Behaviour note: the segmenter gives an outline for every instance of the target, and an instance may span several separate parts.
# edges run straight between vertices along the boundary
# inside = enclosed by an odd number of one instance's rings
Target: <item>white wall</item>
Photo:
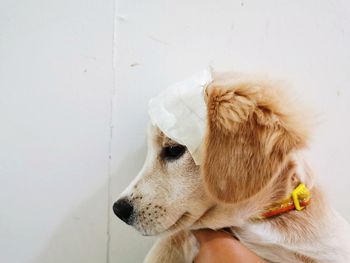
[[[112,65],[114,6],[113,0],[101,1],[95,0],[91,1],[79,0],[42,1],[36,0],[26,1],[0,0],[0,190],[0,262],[7,263],[35,262],[42,263],[60,262],[71,263],[106,262],[107,240],[108,171],[109,161],[111,95],[113,87],[113,69]]]
[[[169,85],[209,65],[217,69],[267,73],[278,78],[290,80],[301,98],[320,113],[319,124],[315,129],[310,158],[335,207],[350,220],[350,206],[347,200],[347,188],[349,184],[348,165],[350,158],[350,127],[348,123],[350,108],[350,89],[346,86],[350,81],[350,5],[349,1],[285,1],[179,0],[175,1],[143,0],[116,1],[116,10],[113,0],[101,1],[95,0],[27,1],[1,0],[0,6],[0,262],[28,262],[39,263],[140,262],[154,240],[142,236],[111,214],[111,204],[139,170],[144,158],[148,99]]]

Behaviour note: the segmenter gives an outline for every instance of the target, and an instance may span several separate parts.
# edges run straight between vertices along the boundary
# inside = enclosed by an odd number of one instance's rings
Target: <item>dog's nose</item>
[[[133,207],[131,203],[125,198],[121,199],[118,200],[118,201],[114,203],[113,208],[113,210],[116,216],[117,216],[123,221],[128,224],[131,224],[131,220],[130,219],[133,211]]]

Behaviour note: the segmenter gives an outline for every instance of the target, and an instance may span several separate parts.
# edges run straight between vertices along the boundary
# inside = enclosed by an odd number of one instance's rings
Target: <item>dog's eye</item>
[[[162,158],[166,160],[175,160],[179,158],[185,153],[186,149],[186,147],[182,145],[175,145],[177,146],[172,146],[164,147],[161,154]]]

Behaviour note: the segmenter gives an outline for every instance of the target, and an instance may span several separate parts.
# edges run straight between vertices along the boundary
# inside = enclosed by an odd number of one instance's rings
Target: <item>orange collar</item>
[[[264,219],[274,217],[292,210],[295,210],[300,211],[310,204],[311,199],[311,195],[310,191],[305,185],[301,183],[294,189],[289,197],[274,205],[267,209],[267,210],[257,217],[257,219]]]

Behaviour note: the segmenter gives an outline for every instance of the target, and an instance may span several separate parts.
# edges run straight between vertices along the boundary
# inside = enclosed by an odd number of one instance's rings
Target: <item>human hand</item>
[[[220,263],[235,262],[264,263],[265,261],[261,259],[256,255],[250,251],[231,235],[222,231],[216,231],[210,230],[204,229],[206,230],[199,230],[193,231],[194,236],[195,236],[200,244],[200,249],[198,254],[195,259],[195,263]]]

